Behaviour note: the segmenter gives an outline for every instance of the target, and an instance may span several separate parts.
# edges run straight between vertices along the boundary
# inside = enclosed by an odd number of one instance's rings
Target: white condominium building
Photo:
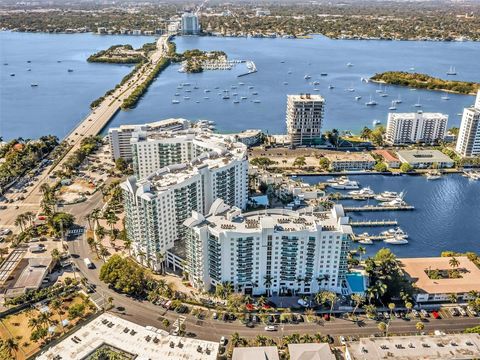
[[[136,132],[136,137],[145,137],[150,133],[169,131],[176,131],[188,129],[190,127],[190,123],[188,120],[180,118],[173,118],[140,125],[122,125],[116,128],[110,128],[108,133],[111,156],[115,160],[121,157],[127,160],[132,160],[132,149],[130,141]]]
[[[240,142],[236,142],[234,137],[212,133],[201,129],[191,129],[184,131],[152,133],[145,136],[147,137],[134,135],[131,140],[133,167],[135,175],[139,178],[143,178],[153,173],[157,170],[170,165],[186,163],[195,159],[201,155],[207,153],[211,156],[222,157],[231,153],[239,151],[246,156],[246,146]]]
[[[347,255],[352,231],[341,205],[337,205],[329,212],[314,212],[309,208],[296,211],[281,209],[273,209],[244,213],[239,208],[227,206],[222,200],[215,200],[207,216],[194,211],[184,224],[188,228],[186,236],[186,250],[187,268],[192,284],[198,288],[208,290],[223,282],[231,282],[235,291],[256,295],[265,294],[274,295],[295,293],[310,294],[324,289],[339,292],[345,287],[345,275],[347,271]]]
[[[460,128],[456,145],[456,152],[463,157],[470,157],[480,155],[480,91],[479,89],[474,106],[464,109]]]
[[[216,199],[220,198],[230,205],[245,208],[247,203],[248,187],[248,164],[245,145],[238,143],[231,143],[221,154],[214,151],[202,153],[189,162],[172,165],[162,168],[144,179],[138,180],[134,175],[120,185],[123,191],[126,219],[126,227],[128,236],[132,241],[133,254],[144,264],[149,264],[155,268],[159,266],[158,254],[163,254],[174,246],[175,241],[183,239],[184,229],[183,222],[190,216],[193,210],[204,214]]]
[[[317,143],[321,137],[321,130],[323,118],[325,102],[324,98],[319,95],[302,94],[300,95],[288,95],[287,102],[287,112],[286,117],[287,135],[292,145],[307,145]]]
[[[446,131],[448,119],[448,115],[439,113],[425,113],[421,111],[408,113],[389,113],[386,134],[386,140],[389,144],[396,145],[406,144],[420,142],[429,143],[433,143],[443,139]]]

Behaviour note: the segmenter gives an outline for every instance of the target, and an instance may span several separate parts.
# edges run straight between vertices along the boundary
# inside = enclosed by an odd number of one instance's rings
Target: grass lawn
[[[4,318],[0,322],[0,338],[5,339],[13,337],[18,342],[19,350],[15,358],[19,360],[25,359],[40,350],[43,344],[43,341],[34,342],[29,339],[33,329],[28,326],[29,319],[40,316],[40,311],[34,308],[32,308]],[[75,325],[82,318],[78,318],[70,321],[69,325],[62,329],[61,320],[68,319],[68,309],[73,305],[84,302],[82,295],[75,295],[72,297],[64,299],[61,309],[55,311],[50,309],[51,315],[49,318],[52,325],[56,326],[54,337],[58,337]],[[83,318],[90,316],[94,312],[87,305]]]

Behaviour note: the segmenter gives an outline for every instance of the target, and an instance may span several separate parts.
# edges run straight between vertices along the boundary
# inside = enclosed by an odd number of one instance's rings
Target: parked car
[[[339,339],[341,345],[345,345],[346,343],[346,338],[344,336],[340,336]]]
[[[222,336],[220,339],[219,343],[221,344],[219,345],[225,346],[227,342],[226,338],[224,337],[226,336]]]
[[[458,307],[458,312],[459,312],[461,316],[468,316],[468,314],[464,308],[462,307]]]
[[[468,311],[472,314],[471,315],[476,317],[477,315],[478,317],[478,313],[477,312],[472,306],[468,305],[467,307]]]
[[[218,319],[218,315],[215,311],[212,316],[212,319],[217,320]]]
[[[264,327],[265,331],[275,331],[278,329],[274,326],[272,325],[268,325],[270,326],[266,326],[265,329]]]
[[[301,306],[303,307],[307,307],[309,306],[308,302],[303,299],[298,299],[297,303]]]
[[[459,316],[460,314],[457,308],[455,307],[453,307],[449,309],[450,314],[453,316]]]
[[[419,314],[417,310],[413,309],[411,313],[412,313],[412,314],[415,318],[419,317]]]
[[[439,311],[432,311],[432,317],[435,319],[440,319],[441,317],[439,313],[437,312]]]
[[[424,309],[423,309],[420,311],[422,316],[426,318],[426,317],[430,317],[429,316],[428,312]]]

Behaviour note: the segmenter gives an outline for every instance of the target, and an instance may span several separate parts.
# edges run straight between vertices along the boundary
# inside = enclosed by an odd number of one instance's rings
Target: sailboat
[[[391,102],[391,107],[390,105],[389,110],[396,110],[396,104],[395,100]]]
[[[414,108],[415,107],[419,108],[423,106],[422,105],[420,102],[420,98],[419,96],[416,104],[414,104]]]
[[[350,87],[346,89],[346,90],[350,92],[354,92],[355,90],[353,86],[353,82]]]
[[[446,74],[449,75],[455,75],[457,74],[455,68],[456,67],[451,66],[450,67]]]
[[[450,100],[450,99],[447,93],[445,93],[442,97],[441,95],[441,99],[444,100]]]
[[[401,96],[399,95],[397,99],[394,100],[396,104],[398,104],[402,103]]]
[[[377,105],[377,102],[373,100],[371,96],[370,95],[370,100],[364,104],[367,106],[373,106]]]

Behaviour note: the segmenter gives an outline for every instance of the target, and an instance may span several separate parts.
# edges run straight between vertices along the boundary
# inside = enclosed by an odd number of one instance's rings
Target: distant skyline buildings
[[[182,15],[181,20],[181,31],[182,35],[198,35],[200,32],[200,25],[199,20],[197,14],[190,12],[186,12]]]

